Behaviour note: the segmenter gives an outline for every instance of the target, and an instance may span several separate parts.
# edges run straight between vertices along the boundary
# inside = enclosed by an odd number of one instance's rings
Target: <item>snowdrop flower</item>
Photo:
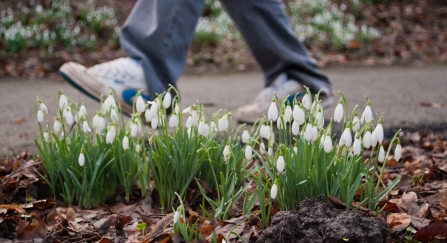
[[[115,125],[111,124],[110,123],[108,131],[106,135],[106,143],[108,144],[112,144],[114,141],[116,134],[116,129]]]
[[[368,148],[367,149],[371,147],[372,139],[372,135],[370,131],[368,131],[364,134],[363,141],[364,148]]]
[[[127,150],[129,147],[129,140],[128,136],[124,136],[122,143],[123,150]]]
[[[175,211],[173,219],[173,223],[175,224],[179,221],[180,217],[181,216],[179,211]]]
[[[356,113],[352,121],[352,131],[355,132],[359,132],[360,128],[360,121]]]
[[[360,137],[357,133],[355,136],[355,139],[353,145],[353,151],[354,155],[359,155],[361,151],[361,144]]]
[[[225,115],[219,119],[218,122],[218,130],[221,131],[227,131],[229,126],[228,117],[229,116]]]
[[[151,123],[151,128],[154,130],[156,130],[158,126],[158,116],[156,116],[152,118]]]
[[[267,153],[269,156],[273,156],[273,148],[269,146],[268,149]]]
[[[325,135],[323,134],[320,139],[319,146],[321,148],[323,148],[324,145]]]
[[[380,143],[382,143],[384,138],[384,134],[382,122],[382,118],[380,118],[379,121],[378,125],[377,123],[375,130],[374,128],[375,135],[376,133],[377,141]]]
[[[252,149],[253,148],[249,145],[247,145],[245,151],[245,156],[246,160],[251,160],[253,156]]]
[[[317,140],[318,136],[318,131],[317,126],[312,126],[312,139],[311,137],[312,142],[315,142]]]
[[[63,116],[65,119],[66,123],[70,126],[74,123],[73,113],[72,115],[71,110],[68,106],[65,109],[64,107]]]
[[[273,199],[275,199],[277,195],[278,189],[276,184],[273,184],[272,189],[271,187],[271,192],[270,197]]]
[[[276,124],[277,122],[277,128],[280,130],[284,129],[284,126],[286,122],[284,120],[282,116],[278,116],[280,117],[278,118]]]
[[[262,141],[260,144],[260,149],[259,150],[261,155],[264,155],[266,151],[265,149],[265,145]]]
[[[142,151],[141,150],[141,145],[139,144],[138,143],[135,147],[135,151],[138,152]]]
[[[374,147],[377,145],[378,140],[376,132],[376,130],[373,130],[371,136],[371,146]]]
[[[244,129],[243,134],[242,132],[242,136],[241,138],[243,143],[247,143],[250,137],[250,135],[247,129]]]
[[[395,160],[398,161],[400,160],[402,152],[402,148],[400,142],[400,140],[398,140],[394,153]]]
[[[298,135],[300,131],[300,126],[299,124],[295,119],[292,124],[292,131],[293,135],[297,136]]]
[[[44,132],[43,135],[45,141],[48,142],[49,142],[50,138],[50,137],[48,132]]]
[[[78,162],[81,167],[83,167],[83,166],[85,162],[85,158],[84,153],[81,152],[78,159]]]
[[[134,122],[131,127],[131,134],[130,132],[131,137],[136,137],[138,134],[138,124]]]
[[[166,109],[170,107],[172,101],[172,97],[170,92],[167,92],[164,97],[163,100],[163,107],[167,108]]]
[[[57,120],[55,122],[54,120],[53,129],[56,134],[57,134],[61,131],[62,125],[60,119],[59,121],[59,117],[55,119]]]
[[[117,120],[118,122],[118,115],[116,110],[113,106],[110,111],[110,118],[111,120],[116,122]]]
[[[283,156],[279,156],[277,160],[276,166],[279,173],[282,173],[284,171],[285,165],[284,157]]]
[[[68,101],[65,95],[60,91],[59,103],[59,107],[61,110],[65,108],[66,107],[68,107]]]
[[[307,93],[303,96],[302,101],[303,106],[307,109],[305,110],[309,110],[311,106],[311,102],[310,95],[306,92]]]
[[[185,127],[187,128],[191,128],[192,126],[192,116],[190,115],[186,121],[185,123]]]
[[[328,153],[332,151],[332,140],[330,136],[326,135],[324,139],[324,143],[323,147],[325,152]]]
[[[192,110],[191,115],[191,123],[192,121],[191,125],[194,126],[198,126],[199,122],[199,118],[198,114],[196,110]]]
[[[149,110],[150,111],[146,111],[145,114],[146,121],[150,122],[153,118],[153,117],[157,116],[158,112],[158,105],[154,102],[152,102],[152,104]]]
[[[43,111],[39,108],[38,112],[37,113],[37,119],[39,123],[45,122],[44,121],[44,111]]]
[[[84,120],[83,123],[83,129],[84,133],[90,133],[91,131],[90,126],[89,128],[88,122]]]
[[[106,122],[104,117],[103,116],[99,116],[97,122],[96,132],[98,133],[105,129],[106,126]]]
[[[267,139],[269,138],[267,137],[265,137],[266,131],[265,132],[266,128],[266,125],[264,124],[262,124],[259,131],[261,137]]]
[[[178,116],[175,114],[173,114],[170,118],[169,122],[169,126],[170,128],[174,128],[178,126]]]
[[[103,104],[102,106],[103,108],[103,112],[107,113],[110,112],[110,108],[112,107],[117,108],[117,105],[114,97],[112,93],[106,98],[106,99]]]
[[[324,125],[324,119],[322,109],[318,109],[317,114],[316,112],[316,116],[317,126],[315,127],[322,128]]]
[[[145,108],[145,103],[142,96],[140,94],[137,98],[136,103],[136,110],[138,113],[142,113],[144,112],[146,107]]]
[[[269,125],[265,125],[263,134],[263,138],[268,139],[270,138],[271,134],[271,129]]]
[[[272,101],[269,107],[268,112],[268,119],[271,121],[275,121],[278,119],[279,111],[278,113],[278,108],[275,102],[273,101]]]
[[[42,111],[44,114],[48,114],[48,110],[46,106],[43,102],[40,102],[39,109],[42,110]]]
[[[310,142],[312,140],[313,134],[313,127],[309,122],[306,126],[306,127],[304,131],[304,137],[307,142]]]
[[[303,110],[300,106],[296,105],[295,104],[293,111],[293,117],[294,121],[295,121],[300,125],[304,124],[305,120],[305,115]]]
[[[192,109],[190,105],[189,107],[185,108],[182,112],[182,114],[186,114],[186,113],[190,114]]]
[[[224,158],[227,158],[230,152],[230,146],[228,145],[226,145],[223,151],[223,154]]]
[[[348,147],[350,147],[352,143],[352,138],[351,134],[350,129],[349,127],[346,127],[340,139],[339,145],[341,146],[344,145]]]
[[[367,97],[367,106],[366,106],[364,111],[361,117],[361,123],[368,122],[369,122],[373,119],[373,115],[370,104],[370,101]]]
[[[291,121],[293,112],[291,106],[289,106],[287,105],[284,112],[283,119],[284,119],[284,123],[287,123]]]
[[[383,162],[385,158],[385,152],[382,145],[381,144],[379,152],[378,159],[379,162]]]
[[[334,121],[336,122],[340,122],[342,120],[343,116],[343,111],[342,98],[340,98],[340,100],[334,112]]]
[[[87,113],[86,108],[84,104],[82,104],[78,112],[78,118],[81,119],[82,117],[87,115]]]
[[[211,121],[210,124],[210,132],[214,132],[213,133],[216,131],[217,131],[216,121],[215,123],[215,121]]]
[[[204,136],[208,136],[209,134],[209,127],[207,123],[202,120],[202,121],[199,122],[198,129],[198,134]]]

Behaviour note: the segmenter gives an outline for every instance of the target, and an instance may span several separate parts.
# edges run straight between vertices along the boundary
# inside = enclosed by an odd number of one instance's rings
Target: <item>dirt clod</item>
[[[287,211],[281,211],[273,217],[271,226],[260,233],[256,240],[257,243],[268,242],[287,242],[292,243],[296,242],[305,243],[336,242],[366,242],[370,243],[379,242],[388,242],[390,234],[388,226],[385,222],[378,218],[369,218],[352,211],[341,210],[334,207],[324,195],[319,197],[302,201],[295,210]]]

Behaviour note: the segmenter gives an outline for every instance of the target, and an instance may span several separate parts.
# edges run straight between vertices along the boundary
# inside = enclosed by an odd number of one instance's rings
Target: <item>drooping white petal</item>
[[[244,130],[241,137],[243,143],[247,143],[250,137],[250,135],[247,129],[244,129]]]
[[[59,108],[62,110],[66,108],[64,107],[68,107],[68,101],[65,95],[63,94],[61,94],[59,98]]]
[[[276,121],[278,119],[279,111],[278,113],[278,108],[275,102],[271,102],[271,103],[268,110],[268,119],[271,121]]]
[[[330,136],[326,135],[324,141],[324,150],[327,154],[328,153],[332,151],[332,140]]]
[[[296,105],[295,104],[293,111],[293,117],[294,121],[295,121],[300,125],[304,124],[305,120],[305,115],[303,110],[300,106]]]
[[[296,136],[298,135],[300,131],[300,126],[299,124],[295,119],[292,124],[292,134]]]
[[[171,115],[169,123],[169,127],[174,128],[178,126],[178,116],[176,114],[172,114],[174,115]]]
[[[98,133],[105,129],[106,125],[106,122],[104,117],[100,116],[99,115],[96,129],[97,134]]]
[[[342,120],[343,116],[343,107],[342,103],[339,103],[335,109],[334,114],[334,121],[336,122],[340,122]]]
[[[131,127],[131,134],[130,132],[131,137],[136,137],[138,134],[138,125],[137,123],[133,123]]]
[[[151,123],[151,128],[154,130],[156,130],[158,126],[158,121],[159,123],[158,118],[158,116],[156,116],[152,118]]]
[[[283,156],[279,156],[277,160],[276,167],[279,173],[282,173],[284,171],[285,165],[284,157]]]
[[[340,139],[340,145],[344,145],[348,147],[350,147],[352,143],[352,138],[350,130],[350,128],[346,127]]]
[[[82,168],[85,162],[85,157],[83,153],[80,153],[78,160],[79,165],[80,165]]]
[[[361,119],[361,123],[369,122],[372,121],[373,117],[373,113],[372,112],[370,104],[369,106],[368,104],[365,108],[364,112],[362,114]]]
[[[379,162],[383,162],[385,158],[385,152],[383,146],[380,146],[379,152],[378,159]]]
[[[173,223],[175,224],[179,221],[180,217],[180,212],[179,211],[175,211],[173,219]]]
[[[83,129],[84,133],[90,133],[91,131],[91,130],[87,121],[84,120],[83,123]]]
[[[67,106],[64,110],[63,115],[65,118],[66,123],[70,126],[73,125],[74,121],[73,114],[71,113],[71,109]]]
[[[273,199],[275,199],[277,195],[278,189],[276,184],[273,184],[272,189],[271,187],[270,197]]]
[[[261,155],[264,155],[266,151],[265,149],[265,145],[262,141],[260,144],[260,149],[259,150]]]
[[[141,95],[137,97],[136,104],[135,103],[136,107],[136,111],[139,113],[143,113],[144,112],[146,107],[145,108],[145,103],[142,96]]]
[[[39,123],[43,123],[44,121],[44,112],[40,109],[39,108],[37,115],[37,119]]]
[[[307,93],[303,96],[302,101],[302,103],[306,110],[309,110],[311,106],[311,101],[310,97],[308,93]]]
[[[400,143],[399,142],[396,146],[394,153],[394,157],[396,161],[399,161],[401,157],[402,152],[402,148]]]
[[[129,140],[128,136],[124,136],[122,143],[123,150],[127,150],[129,147]]]
[[[199,122],[199,118],[198,114],[196,110],[193,110],[191,113],[191,120],[192,118],[191,122],[192,121],[191,125],[194,126],[198,126]]]
[[[112,107],[111,109],[110,116],[111,121],[113,121],[117,122],[118,120],[118,115],[116,109]]]
[[[374,130],[375,134],[376,134],[377,140],[380,144],[381,142],[382,144],[384,137],[383,125],[380,123],[379,123]]]
[[[268,149],[267,153],[269,156],[273,156],[273,148],[269,146]]]
[[[360,128],[360,121],[358,117],[359,116],[354,116],[353,120],[352,121],[352,131],[355,132],[359,132]]]
[[[371,141],[371,146],[374,147],[376,146],[378,141],[376,132],[377,131],[373,130],[371,135],[371,139],[372,143]]]
[[[310,142],[312,140],[313,134],[313,127],[309,122],[306,126],[306,127],[304,131],[304,137],[307,142]]]
[[[249,145],[247,145],[245,151],[245,156],[246,160],[251,160],[253,156],[252,149],[253,148]]]
[[[40,102],[39,109],[42,110],[42,111],[44,114],[48,114],[48,110],[46,106],[43,102]]]
[[[269,125],[265,125],[264,131],[263,138],[268,139],[270,138],[271,133],[271,129]]]
[[[163,100],[163,105],[165,109],[166,107],[166,109],[170,107],[172,99],[171,93],[167,92],[164,97]]]
[[[312,136],[311,140],[314,142],[317,140],[318,136],[318,131],[317,126],[313,126],[312,129]]]
[[[228,117],[229,116],[225,115],[219,119],[218,122],[218,130],[221,131],[227,131],[229,126]]]
[[[48,142],[50,141],[50,136],[48,132],[44,132],[43,135],[45,141]]]
[[[293,112],[291,106],[289,106],[287,105],[284,112],[283,118],[285,123],[287,123],[291,121]]]
[[[360,138],[357,138],[357,135],[356,137],[353,144],[353,151],[354,155],[359,155],[361,151],[361,143]]]
[[[320,128],[322,128],[324,125],[324,119],[323,112],[320,110],[318,110],[318,112],[316,114],[317,127]]]
[[[207,127],[206,129],[207,124],[203,121],[200,121],[198,127],[198,134],[202,136],[206,136],[209,134],[206,134]]]
[[[370,131],[367,131],[364,135],[363,140],[363,144],[364,148],[370,149],[369,148],[371,147],[372,141],[372,135]]]
[[[87,113],[85,105],[81,105],[80,109],[79,109],[77,114],[78,114],[79,119],[83,118],[82,117],[87,115]]]
[[[102,108],[103,106],[103,112],[106,113],[110,112],[111,107],[117,108],[117,105],[115,99],[113,95],[109,95],[104,102]]]
[[[190,105],[189,107],[185,108],[182,112],[182,114],[188,113],[189,114],[190,114],[192,109]]]
[[[135,151],[138,152],[142,151],[141,150],[141,145],[139,144],[138,143],[135,147]]]
[[[108,144],[112,144],[114,141],[116,134],[116,129],[115,125],[111,124],[113,125],[109,125],[109,127],[108,131],[106,135],[106,143]]]
[[[230,152],[230,146],[228,145],[226,145],[223,151],[223,155],[226,159],[229,154]]]
[[[192,126],[192,116],[190,115],[187,119],[185,123],[185,127],[187,128],[191,128]]]

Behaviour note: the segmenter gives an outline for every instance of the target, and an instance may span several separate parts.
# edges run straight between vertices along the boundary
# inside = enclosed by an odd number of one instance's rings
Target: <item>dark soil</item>
[[[319,197],[302,201],[295,210],[287,211],[281,211],[272,218],[272,226],[262,231],[255,241],[258,243],[272,243],[276,242],[301,243],[345,242],[370,243],[388,242],[390,235],[388,226],[384,221],[379,218],[371,217],[365,217],[354,211],[349,211],[338,209],[324,196]]]

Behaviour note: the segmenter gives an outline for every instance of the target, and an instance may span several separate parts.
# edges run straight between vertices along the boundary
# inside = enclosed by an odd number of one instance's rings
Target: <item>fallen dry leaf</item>
[[[447,238],[447,223],[439,221],[436,221],[432,223],[423,228],[422,228],[416,232],[413,236],[414,239],[424,242],[432,242],[436,240],[442,239],[446,240]]]
[[[390,227],[392,231],[397,232],[404,230],[404,229],[410,225],[411,221],[411,216],[405,213],[392,213],[394,214],[389,214],[386,219],[386,221]]]

